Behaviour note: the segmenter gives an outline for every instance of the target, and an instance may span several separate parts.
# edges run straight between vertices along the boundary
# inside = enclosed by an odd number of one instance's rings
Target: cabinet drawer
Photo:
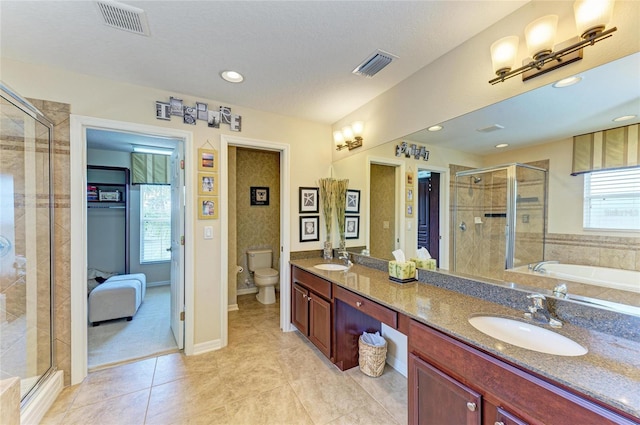
[[[334,298],[340,300],[354,308],[395,329],[398,327],[398,313],[373,301],[367,299],[339,286],[335,286],[334,291]]]
[[[292,278],[293,282],[297,283],[330,300],[331,296],[332,284],[328,281],[321,278],[294,266],[292,269]]]

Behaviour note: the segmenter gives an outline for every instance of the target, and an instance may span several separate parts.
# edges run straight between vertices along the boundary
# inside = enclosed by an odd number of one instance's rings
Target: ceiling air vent
[[[397,59],[397,56],[381,50],[376,50],[371,56],[366,59],[357,67],[352,71],[355,74],[361,75],[367,77],[372,77],[389,64],[395,59]]]
[[[476,131],[480,132],[487,133],[500,130],[506,128],[503,126],[498,124],[495,124],[482,128],[477,129]]]
[[[96,4],[106,25],[119,29],[135,33],[141,35],[150,36],[149,28],[146,16],[143,10],[132,6],[112,1],[98,1]]]

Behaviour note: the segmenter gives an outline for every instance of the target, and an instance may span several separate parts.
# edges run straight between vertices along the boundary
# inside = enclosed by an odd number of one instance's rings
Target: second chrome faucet
[[[528,312],[524,313],[526,317],[546,323],[550,325],[551,327],[558,328],[562,327],[562,322],[552,316],[547,307],[546,297],[541,294],[535,293],[526,296],[532,301],[532,305],[528,306]]]

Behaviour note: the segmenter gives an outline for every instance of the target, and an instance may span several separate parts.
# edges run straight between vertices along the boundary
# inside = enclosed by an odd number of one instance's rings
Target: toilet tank
[[[272,250],[248,250],[247,253],[248,261],[248,265],[249,271],[254,271],[259,269],[268,268],[272,268]]]

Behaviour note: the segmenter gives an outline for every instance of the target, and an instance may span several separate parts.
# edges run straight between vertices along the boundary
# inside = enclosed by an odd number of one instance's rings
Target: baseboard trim
[[[252,287],[254,288],[246,288],[237,290],[237,295],[244,295],[258,293],[258,288],[256,287]]]
[[[386,363],[394,369],[405,377],[405,378],[408,377],[408,371],[407,364],[391,355],[388,354],[386,359]]]
[[[170,281],[159,281],[157,282],[147,282],[146,286],[147,288],[152,287],[168,285],[172,284],[171,283]]]
[[[62,390],[64,385],[63,371],[60,370],[53,373],[51,377],[44,382],[41,388],[39,388],[34,396],[22,410],[20,422],[23,424],[36,424],[40,423],[50,407],[51,407]]]
[[[216,340],[209,341],[204,343],[194,344],[193,354],[196,355],[221,349],[222,347],[222,343],[220,339]]]
[[[228,305],[228,311],[238,311],[239,309],[238,304],[232,304]]]

